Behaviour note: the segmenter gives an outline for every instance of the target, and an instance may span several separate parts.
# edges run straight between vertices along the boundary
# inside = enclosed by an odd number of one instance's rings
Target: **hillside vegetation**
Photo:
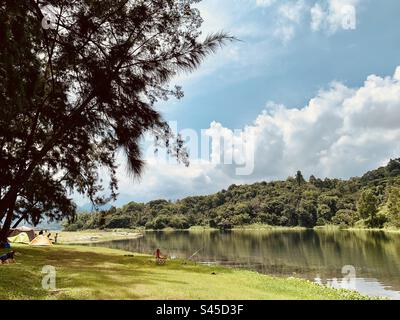
[[[262,182],[249,185],[232,185],[227,189],[211,195],[203,196],[189,197],[173,202],[165,200],[157,200],[146,203],[131,202],[120,208],[113,207],[108,210],[91,213],[80,213],[74,221],[65,226],[66,230],[130,228],[144,227],[148,229],[163,229],[167,227],[179,229],[185,229],[196,225],[224,229],[253,224],[263,224],[288,227],[300,226],[309,228],[331,224],[349,227],[355,226],[372,228],[393,227],[400,227],[400,159],[390,160],[387,166],[368,172],[361,177],[352,178],[348,180],[332,179],[321,179],[311,176],[307,182],[299,170],[295,177],[290,177],[285,181]]]

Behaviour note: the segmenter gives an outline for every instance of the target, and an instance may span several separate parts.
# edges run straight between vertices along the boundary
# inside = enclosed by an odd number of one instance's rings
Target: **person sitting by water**
[[[159,264],[164,264],[166,262],[167,258],[166,256],[162,256],[161,253],[160,249],[158,248],[156,251],[155,255],[156,257],[156,263]]]

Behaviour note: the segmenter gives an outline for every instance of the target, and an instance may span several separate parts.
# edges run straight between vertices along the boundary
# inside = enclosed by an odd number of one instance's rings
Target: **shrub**
[[[332,222],[337,225],[352,226],[358,221],[359,217],[356,211],[345,209],[340,209],[332,219]]]
[[[182,215],[173,215],[170,219],[168,226],[169,226],[176,229],[188,229],[190,226],[188,222],[186,217]]]
[[[146,223],[146,229],[150,229],[159,230],[166,228],[169,224],[169,217],[165,215],[159,215],[152,220]]]
[[[131,226],[131,221],[130,217],[124,216],[113,216],[108,222],[105,226],[105,228],[111,229],[120,228],[130,228]]]
[[[68,224],[63,227],[63,230],[73,232],[80,230],[79,226],[77,224],[73,223],[74,224]]]
[[[228,230],[232,229],[232,223],[225,219],[223,220],[219,223],[218,224],[218,229],[223,230]]]

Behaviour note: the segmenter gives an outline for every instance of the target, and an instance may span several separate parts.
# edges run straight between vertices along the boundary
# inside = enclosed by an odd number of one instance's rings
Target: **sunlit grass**
[[[166,265],[158,266],[152,257],[110,249],[76,246],[56,246],[49,248],[38,248],[20,245],[14,248],[19,252],[16,264],[4,265],[0,266],[0,299],[209,299],[213,300],[224,299],[360,299],[365,297],[353,292],[328,288],[304,280],[275,278],[248,271],[229,269],[217,266],[208,267],[185,261],[175,260],[169,260]],[[41,284],[43,275],[41,272],[44,265],[53,265],[57,270],[56,289],[50,291],[42,289]]]

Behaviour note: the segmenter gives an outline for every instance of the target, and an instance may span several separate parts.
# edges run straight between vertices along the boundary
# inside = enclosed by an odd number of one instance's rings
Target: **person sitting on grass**
[[[160,249],[157,249],[155,254],[156,256],[156,263],[159,264],[165,264],[165,263],[167,259],[167,257],[166,256],[162,256],[161,253]]]
[[[15,261],[14,257],[15,253],[14,251],[11,251],[7,253],[0,256],[0,264],[4,264],[15,263]]]

